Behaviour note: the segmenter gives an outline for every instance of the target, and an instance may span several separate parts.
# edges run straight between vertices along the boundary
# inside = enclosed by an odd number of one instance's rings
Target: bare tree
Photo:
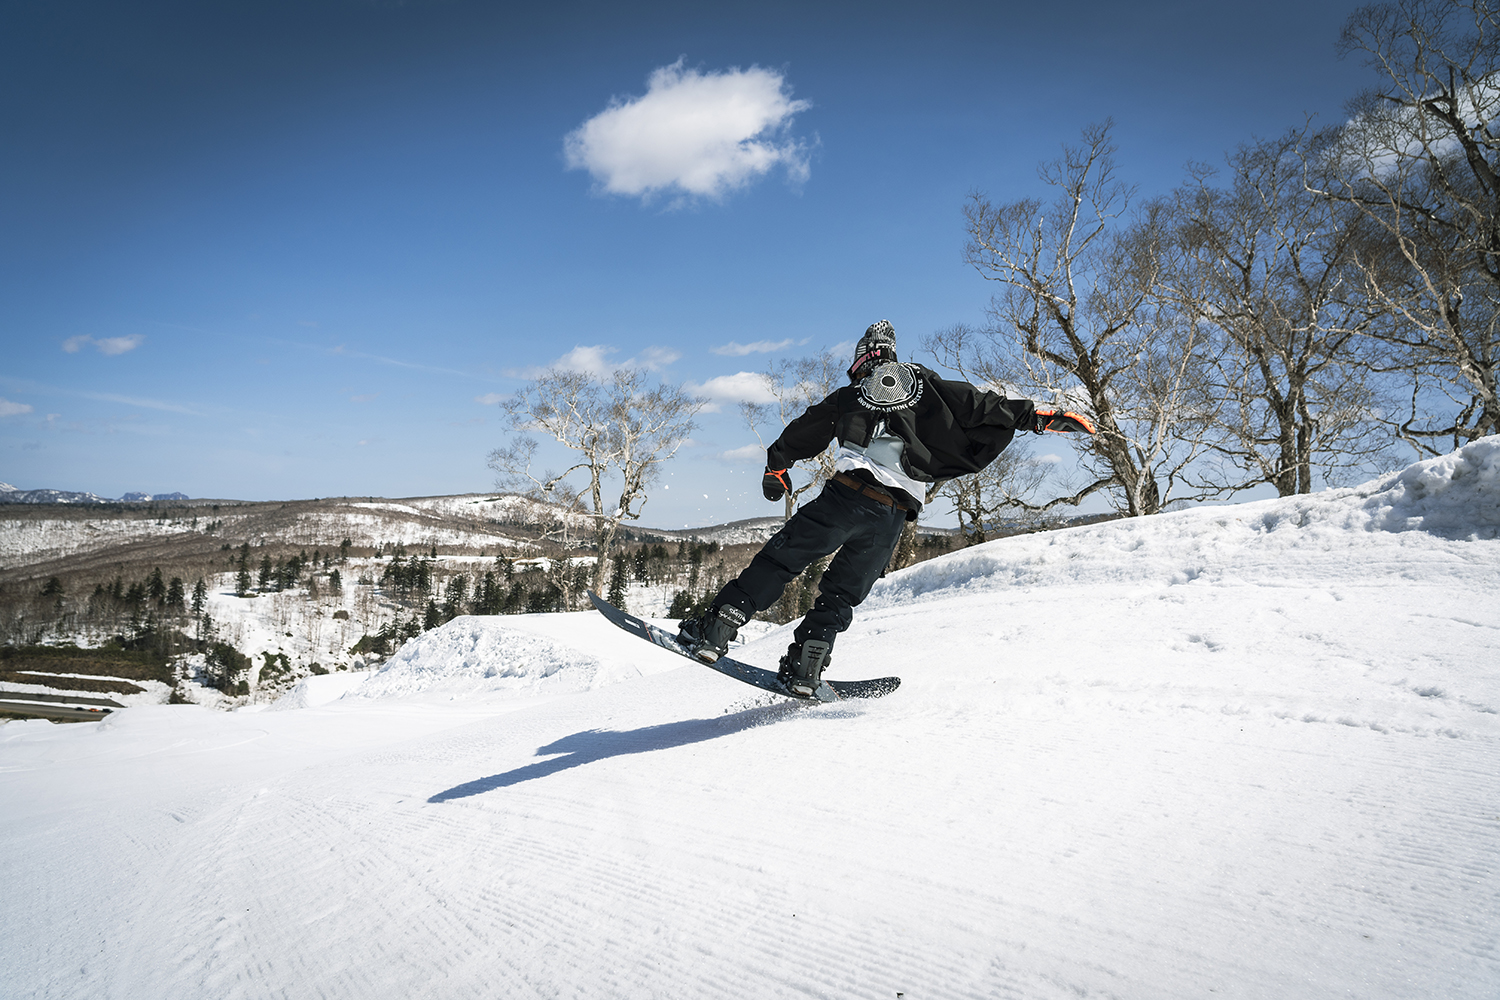
[[[741,404],[741,414],[759,442],[765,447],[761,427],[774,429],[777,433],[814,403],[821,401],[847,380],[846,372],[841,360],[826,352],[817,356],[772,362],[762,376],[774,402],[761,404],[747,402]],[[810,476],[806,482],[788,491],[784,499],[786,519],[791,517],[801,496],[811,490],[818,489],[834,474],[834,444],[810,461]]]
[[[1500,363],[1500,76],[1500,16],[1492,0],[1400,0],[1358,9],[1346,23],[1340,45],[1343,52],[1362,52],[1383,83],[1350,102],[1350,122],[1322,134],[1316,165],[1326,176],[1309,183],[1319,192],[1359,209],[1369,237],[1359,253],[1365,294],[1393,320],[1378,333],[1388,349],[1391,365],[1406,368],[1413,380],[1410,416],[1395,426],[1398,434],[1420,452],[1437,455],[1441,438],[1453,444],[1500,432],[1496,366]],[[1456,409],[1434,414],[1427,405],[1427,385],[1445,392]]]
[[[1061,503],[1076,504],[1095,492],[1106,491],[1117,509],[1134,516],[1158,512],[1186,482],[1184,475],[1203,448],[1201,432],[1213,420],[1215,403],[1201,380],[1205,344],[1198,328],[1162,295],[1163,256],[1171,250],[1165,204],[1150,203],[1126,222],[1132,190],[1115,179],[1108,122],[1085,129],[1081,147],[1066,147],[1062,159],[1043,165],[1040,176],[1059,193],[1051,205],[1030,198],[997,206],[975,193],[965,208],[968,236],[964,257],[984,276],[1005,286],[991,303],[992,326],[978,334],[961,326],[933,337],[929,345],[942,361],[976,382],[1013,386],[1091,416],[1099,432],[1077,446],[1093,480],[1073,494],[1022,509],[1044,510]]]
[[[1212,186],[1213,170],[1198,166],[1195,181],[1177,191],[1173,210],[1183,253],[1168,256],[1175,264],[1166,279],[1179,303],[1224,342],[1221,350],[1207,351],[1210,393],[1224,399],[1209,446],[1222,461],[1204,463],[1205,481],[1233,492],[1269,482],[1281,496],[1312,492],[1315,469],[1328,479],[1382,465],[1390,438],[1379,430],[1380,391],[1364,358],[1365,335],[1380,327],[1381,314],[1361,294],[1353,257],[1358,230],[1351,207],[1314,194],[1304,185],[1304,131],[1293,131],[1277,139],[1244,145],[1228,159],[1231,172],[1227,189]]]
[[[516,435],[508,446],[493,451],[488,463],[499,475],[498,486],[545,502],[560,502],[565,509],[582,513],[592,522],[596,559],[590,586],[597,592],[603,588],[610,553],[621,521],[638,519],[662,464],[673,456],[694,427],[694,417],[704,402],[685,393],[680,386],[662,383],[649,388],[643,371],[623,368],[606,377],[552,368],[502,404]],[[532,469],[538,446],[526,431],[542,431],[579,456],[578,462],[560,472],[537,473]],[[605,498],[617,485],[619,491],[614,501]],[[576,485],[568,479],[577,473],[581,481]]]
[[[1029,446],[1022,441],[1008,447],[997,459],[979,473],[947,481],[933,495],[947,498],[957,514],[960,532],[966,545],[978,544],[997,536],[997,521],[1005,514],[1025,523],[1041,524],[1043,520],[1041,513],[1027,508],[1030,497],[1047,478],[1048,466],[1032,456]]]

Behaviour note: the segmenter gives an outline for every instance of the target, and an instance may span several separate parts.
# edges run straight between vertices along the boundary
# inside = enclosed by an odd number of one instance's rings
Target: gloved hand
[[[1065,433],[1082,431],[1091,435],[1096,433],[1094,426],[1087,418],[1078,413],[1048,409],[1036,409],[1029,430],[1039,434],[1047,431]]]
[[[763,476],[762,484],[764,497],[771,502],[781,500],[784,495],[791,490],[791,481],[787,469],[773,470],[767,468]]]

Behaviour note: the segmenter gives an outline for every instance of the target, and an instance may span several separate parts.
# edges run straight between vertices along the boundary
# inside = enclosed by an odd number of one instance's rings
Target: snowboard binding
[[[799,698],[827,700],[822,690],[826,688],[822,680],[822,673],[830,661],[831,644],[821,640],[808,639],[802,642],[791,644],[779,663],[778,680],[789,694]]]
[[[737,636],[738,628],[746,623],[748,616],[742,610],[732,605],[712,606],[700,616],[687,619],[681,622],[677,642],[695,658],[705,663],[712,664],[727,653],[729,643]]]

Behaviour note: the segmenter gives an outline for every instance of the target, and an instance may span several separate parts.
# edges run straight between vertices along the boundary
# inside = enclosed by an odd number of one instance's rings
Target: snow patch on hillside
[[[336,510],[307,512],[299,515],[295,524],[281,532],[282,540],[305,545],[330,544],[330,539],[349,537],[354,544],[371,546],[399,544],[409,547],[523,546],[527,543],[493,534],[499,528],[483,521],[457,526],[442,523],[431,516],[399,504],[362,503],[344,505]],[[381,514],[404,514],[422,519],[413,521]],[[361,507],[374,511],[370,513],[352,511]]]
[[[24,566],[109,545],[119,545],[169,534],[181,534],[196,530],[189,522],[180,520],[102,519],[89,521],[28,519],[22,520],[0,520],[0,559],[19,560]]]

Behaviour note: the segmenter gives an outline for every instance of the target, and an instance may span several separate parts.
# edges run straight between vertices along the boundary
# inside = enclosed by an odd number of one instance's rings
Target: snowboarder
[[[906,522],[916,519],[929,490],[947,480],[984,469],[1010,443],[1016,430],[1095,433],[1089,421],[1076,413],[1036,407],[1032,401],[1010,399],[963,382],[943,379],[924,366],[898,362],[893,325],[883,319],[869,327],[859,341],[848,374],[850,382],[806,410],[768,448],[762,493],[775,503],[791,489],[790,466],[819,454],[836,438],[835,473],[818,497],[798,510],[766,544],[739,577],[725,585],[702,615],[681,622],[678,642],[704,662],[715,662],[751,615],[777,601],[786,585],[815,560],[839,550],[820,580],[816,603],[793,632],[794,640],[780,662],[779,678],[790,694],[814,698],[836,636],[850,626],[854,607],[862,602],[887,565]]]

